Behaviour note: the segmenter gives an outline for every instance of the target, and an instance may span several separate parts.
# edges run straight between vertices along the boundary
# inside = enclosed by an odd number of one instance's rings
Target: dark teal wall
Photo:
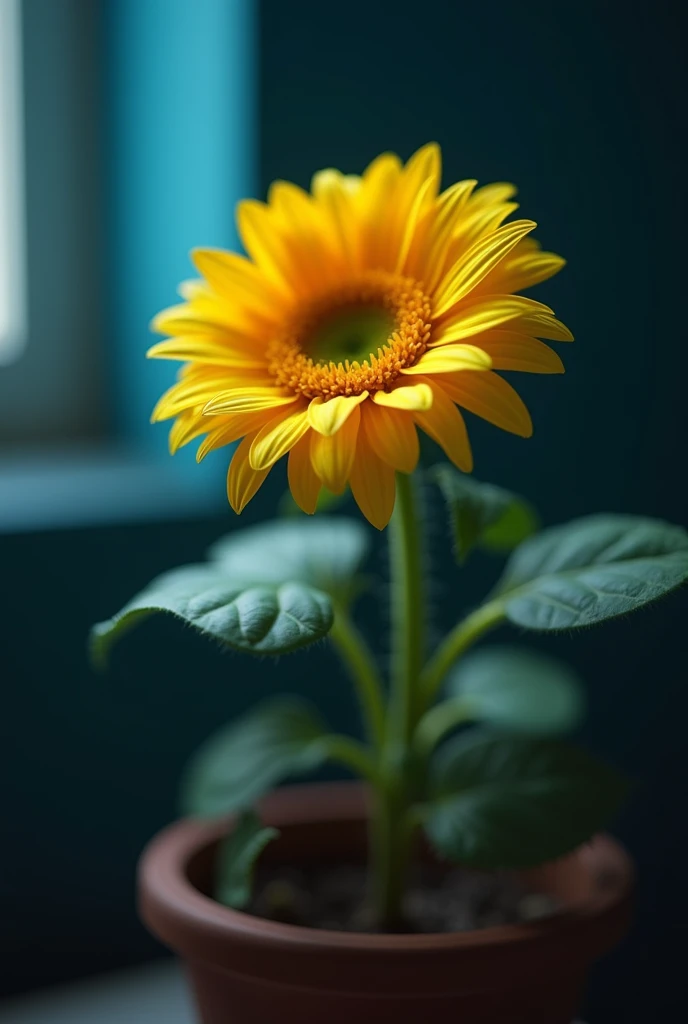
[[[174,565],[200,560],[210,543],[236,525],[229,511],[225,519],[89,529],[0,537],[0,560],[3,565],[1,671],[3,702],[0,724],[0,771],[2,798],[0,827],[0,994],[133,962],[159,951],[135,918],[133,877],[138,853],[154,832],[176,816],[177,783],[187,755],[214,729],[257,700],[281,689],[301,691],[347,729],[357,728],[350,691],[325,644],[277,663],[228,655],[194,634],[160,618],[132,636],[116,651],[108,674],[94,674],[86,661],[86,637],[92,623],[113,613],[156,574]],[[264,495],[263,515],[271,513],[275,501]]]
[[[538,291],[573,327],[578,341],[563,352],[569,370],[564,377],[524,379],[522,389],[534,413],[536,436],[526,442],[471,420],[477,476],[517,488],[537,502],[547,523],[596,510],[626,510],[688,523],[685,384],[688,362],[683,316],[686,210],[682,138],[687,89],[681,58],[682,14],[665,1],[633,12],[622,3],[457,2],[324,4],[299,0],[264,0],[262,26],[263,189],[276,176],[306,183],[313,168],[330,164],[356,171],[382,148],[397,148],[404,156],[432,137],[444,146],[447,178],[514,179],[520,186],[524,214],[540,221],[540,239],[569,258],[569,268]],[[20,988],[145,957],[155,949],[136,922],[132,902],[134,861],[143,842],[174,813],[175,782],[186,755],[214,725],[279,686],[302,689],[343,727],[355,723],[348,690],[324,647],[273,664],[227,656],[166,622],[151,622],[121,645],[109,676],[94,677],[84,659],[84,637],[90,622],[111,613],[152,575],[173,564],[196,559],[217,534],[236,525],[229,513],[222,520],[113,527],[0,538],[3,622],[0,668],[4,699],[0,751],[3,793],[0,933],[6,989]],[[666,1018],[684,1002],[678,943],[684,941],[688,896],[683,854],[688,838],[683,809],[688,778],[685,747],[688,593],[635,618],[548,642],[547,647],[574,662],[588,681],[591,712],[584,739],[637,779],[637,795],[617,826],[640,864],[639,913],[633,938],[597,973],[588,1008],[589,1024],[641,1024]],[[438,616],[448,625],[486,583],[493,564],[477,561],[460,577],[448,573],[438,582]],[[372,638],[385,632],[375,601],[368,601],[362,612]],[[280,488],[275,482],[248,518],[270,513]]]

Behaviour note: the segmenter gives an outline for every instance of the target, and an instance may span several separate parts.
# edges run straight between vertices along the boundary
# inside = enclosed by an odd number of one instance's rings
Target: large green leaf
[[[285,778],[313,771],[327,760],[329,750],[327,728],[309,706],[294,698],[280,698],[259,706],[211,736],[191,760],[182,785],[181,801],[184,813],[211,817],[247,808]]]
[[[222,904],[239,909],[247,905],[251,898],[253,875],[256,860],[266,845],[280,834],[277,829],[264,827],[256,814],[248,810],[239,817],[229,834],[220,845],[216,862],[215,897]]]
[[[495,593],[509,620],[521,626],[538,630],[561,630],[588,625],[635,610],[673,590],[688,579],[688,533],[682,528],[659,520],[623,515],[599,515],[584,518],[547,530],[523,543],[512,556]]]
[[[432,766],[431,789],[435,798],[428,808],[423,824],[432,843],[443,856],[464,864],[487,869],[526,867],[543,863],[566,854],[592,837],[617,812],[628,787],[617,773],[583,751],[558,741],[480,733],[457,738],[439,751]]]
[[[444,496],[449,512],[456,554],[459,561],[463,562],[475,546],[498,552],[510,551],[538,529],[538,518],[532,506],[523,498],[499,487],[483,483],[461,473],[450,465],[440,465],[431,472]]]
[[[287,582],[278,584],[245,585],[232,579],[221,565],[209,566],[200,565],[184,567],[160,576],[112,618],[93,627],[91,635],[92,658],[97,666],[104,666],[112,643],[139,621],[157,612],[165,612],[173,615],[207,635],[238,651],[267,655],[288,653],[324,637],[333,624],[333,610],[330,599],[326,594],[302,582]]]
[[[575,672],[565,663],[536,651],[513,647],[501,646],[482,648],[467,654],[449,678],[449,692],[465,706],[468,717],[497,726],[535,735],[552,735],[572,730],[578,725],[583,715],[585,704],[583,689]]]
[[[342,517],[320,517],[303,519],[285,519],[254,526],[228,535],[214,544],[209,554],[233,580],[253,583],[281,583],[287,581],[301,581],[340,597],[348,597],[369,547],[369,532],[359,521]]]

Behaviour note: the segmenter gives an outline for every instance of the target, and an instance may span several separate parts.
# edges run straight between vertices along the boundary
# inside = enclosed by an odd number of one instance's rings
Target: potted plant
[[[192,254],[202,279],[181,286],[184,303],[159,315],[154,327],[167,336],[148,355],[184,361],[178,382],[161,398],[153,419],[173,419],[170,450],[202,437],[198,457],[237,440],[227,479],[229,503],[239,514],[275,464],[288,455],[288,485],[300,515],[234,532],[214,545],[207,562],[166,573],[92,634],[93,655],[102,664],[114,639],[151,613],[166,611],[232,650],[256,656],[281,656],[329,637],[357,689],[366,738],[334,734],[317,711],[296,698],[276,697],[214,735],[192,762],[183,787],[186,817],[154,839],[141,860],[139,907],[150,929],[186,959],[203,1023],[431,1021],[448,1012],[465,1022],[569,1023],[591,962],[618,941],[627,925],[633,871],[628,857],[614,840],[599,833],[622,802],[626,785],[615,771],[565,739],[584,713],[581,688],[572,670],[533,650],[473,645],[506,622],[535,633],[575,630],[633,611],[673,590],[688,577],[688,536],[682,528],[642,517],[599,514],[540,531],[532,506],[518,495],[473,480],[471,451],[460,406],[522,437],[533,430],[526,406],[497,370],[562,373],[560,357],[541,339],[569,342],[572,335],[547,306],[517,294],[558,271],[564,262],[529,239],[533,221],[512,220],[514,187],[462,181],[440,193],[440,149],[429,144],[404,164],[384,153],[359,178],[328,170],[315,175],[310,194],[282,181],[272,185],[267,204],[245,201],[237,218],[248,257],[207,249]],[[422,509],[432,490],[447,504],[452,552],[460,564],[478,547],[509,557],[500,582],[437,644],[428,643],[426,579],[429,569]],[[357,599],[371,576],[372,531],[362,521],[319,508],[348,490],[371,525],[388,533],[393,661],[384,674],[353,619]],[[347,767],[362,783],[301,785],[272,792],[277,783],[313,772],[329,761]],[[450,462],[420,470],[418,428],[442,449]]]

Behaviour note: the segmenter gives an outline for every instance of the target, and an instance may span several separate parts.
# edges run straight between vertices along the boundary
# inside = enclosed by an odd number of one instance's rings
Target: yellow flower
[[[389,522],[395,499],[395,472],[412,473],[419,457],[418,428],[425,431],[463,472],[472,470],[471,450],[460,406],[521,437],[532,434],[531,417],[515,390],[493,370],[518,370],[539,373],[564,372],[559,356],[539,339],[572,340],[571,334],[548,307],[516,293],[555,274],[565,263],[558,255],[542,251],[529,234],[536,225],[530,220],[505,221],[516,208],[513,185],[500,183],[477,189],[475,180],[461,181],[440,193],[440,149],[433,143],[420,149],[404,166],[394,154],[380,155],[360,177],[325,169],[314,176],[311,194],[283,180],[273,183],[266,204],[251,199],[238,204],[238,225],[248,258],[220,250],[195,250],[193,260],[203,279],[181,285],[185,303],[159,313],[152,326],[170,338],[153,346],[148,356],[185,361],[177,382],[159,401],[152,420],[176,418],[169,437],[171,451],[204,434],[197,458],[241,438],[228,470],[228,499],[236,512],[241,512],[277,461],[288,454],[288,480],[294,499],[305,512],[314,513],[321,486],[340,494],[348,484],[364,515],[380,530]]]

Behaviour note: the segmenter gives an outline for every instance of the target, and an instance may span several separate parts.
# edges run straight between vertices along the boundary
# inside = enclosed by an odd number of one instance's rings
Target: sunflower
[[[516,210],[514,185],[499,183],[478,188],[475,180],[460,181],[440,193],[441,159],[439,146],[429,143],[404,164],[388,152],[375,159],[360,177],[328,169],[315,174],[310,193],[282,180],[271,185],[267,203],[247,199],[238,205],[238,228],[248,256],[202,248],[191,254],[201,279],[181,285],[183,303],[159,313],[152,327],[169,337],[148,351],[151,357],[184,361],[178,381],[158,402],[152,420],[175,419],[170,435],[170,451],[204,435],[197,457],[239,440],[227,473],[228,502],[238,514],[254,496],[276,462],[288,455],[288,479],[293,498],[304,512],[313,513],[322,487],[339,494],[348,486],[366,518],[380,530],[388,524],[395,502],[395,472],[412,473],[420,456],[417,427],[426,432],[461,471],[471,472],[473,461],[462,408],[524,438],[532,433],[531,417],[516,391],[494,370],[563,373],[560,357],[540,339],[567,341],[573,337],[549,307],[517,293],[555,274],[565,263],[558,255],[543,251],[530,236],[533,220],[506,220]]]

